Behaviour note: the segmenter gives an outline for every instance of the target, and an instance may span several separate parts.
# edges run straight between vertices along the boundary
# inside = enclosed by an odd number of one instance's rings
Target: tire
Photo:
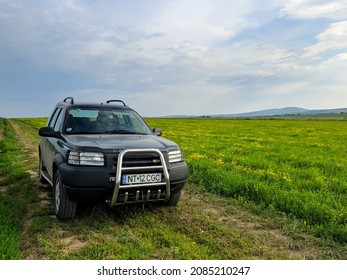
[[[54,175],[53,187],[54,197],[54,212],[58,220],[64,220],[73,218],[75,216],[77,207],[77,203],[69,199],[66,193],[62,183],[61,176],[59,171],[58,169]]]
[[[176,206],[178,203],[180,199],[181,193],[181,191],[178,192],[171,195],[169,200],[166,203],[166,205],[171,206]]]
[[[48,181],[42,176],[42,172],[44,168],[43,163],[43,161],[40,153],[39,158],[39,182],[43,184],[48,184]]]

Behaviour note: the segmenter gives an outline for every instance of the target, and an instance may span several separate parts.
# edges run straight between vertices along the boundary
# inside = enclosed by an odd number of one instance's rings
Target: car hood
[[[78,149],[87,150],[91,150],[100,149],[107,153],[107,151],[114,152],[115,150],[132,149],[145,149],[149,148],[160,149],[165,149],[175,147],[179,147],[175,143],[162,137],[151,135],[87,135],[70,135],[65,137],[71,145]]]

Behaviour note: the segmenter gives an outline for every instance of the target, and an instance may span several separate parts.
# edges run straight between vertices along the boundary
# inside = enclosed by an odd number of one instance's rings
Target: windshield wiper
[[[68,135],[85,134],[100,134],[100,132],[88,131],[77,131],[75,132],[69,132]]]
[[[111,130],[105,131],[106,135],[107,133],[118,134],[135,134],[146,135],[148,134],[144,133],[133,131],[124,130],[120,129],[121,130]]]

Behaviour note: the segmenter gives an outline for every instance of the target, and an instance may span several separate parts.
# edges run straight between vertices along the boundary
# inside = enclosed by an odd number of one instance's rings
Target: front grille
[[[160,158],[158,154],[154,153],[134,153],[132,154],[128,154],[124,156],[123,161],[123,167],[138,167],[155,166],[160,165]],[[118,157],[114,158],[114,164],[116,167],[117,163]]]
[[[142,202],[163,200],[166,201],[170,198],[170,183],[169,174],[166,165],[165,157],[161,151],[157,149],[131,149],[121,151],[119,155],[113,159],[114,169],[116,172],[115,183],[115,187],[110,204],[111,207],[117,204],[122,204],[136,202]],[[158,176],[154,174],[161,174],[161,180],[157,181]],[[150,178],[152,173],[154,177]]]

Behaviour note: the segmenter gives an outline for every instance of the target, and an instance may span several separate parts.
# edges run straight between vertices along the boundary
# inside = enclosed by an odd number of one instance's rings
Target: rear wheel
[[[54,210],[56,217],[60,220],[64,220],[72,218],[75,216],[77,207],[77,203],[69,199],[66,193],[61,180],[61,176],[59,170],[57,170],[54,176],[53,190],[54,192]]]

